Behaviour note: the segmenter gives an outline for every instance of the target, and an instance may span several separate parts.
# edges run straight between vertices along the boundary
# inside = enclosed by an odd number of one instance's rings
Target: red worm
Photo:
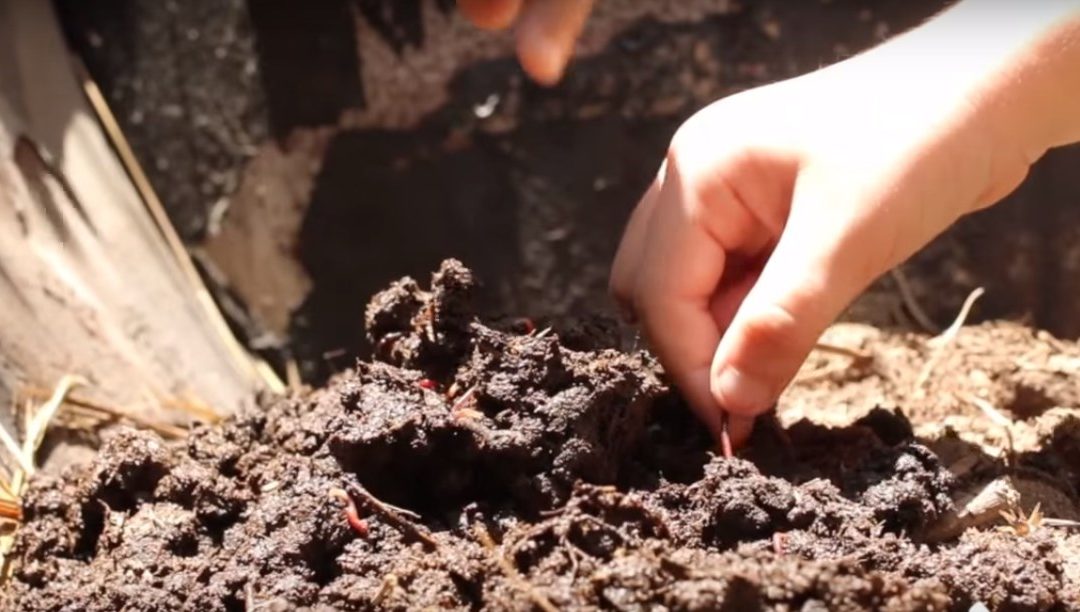
[[[433,380],[429,378],[422,378],[417,383],[420,387],[429,390],[435,390],[438,384]]]
[[[362,537],[367,537],[369,531],[367,523],[360,517],[354,502],[351,497],[345,490],[338,488],[332,488],[329,492],[330,497],[336,499],[342,503],[345,516],[350,526],[356,533]]]
[[[720,440],[722,452],[725,458],[733,458],[733,449],[729,429],[729,414],[724,410],[721,415],[721,425]]]

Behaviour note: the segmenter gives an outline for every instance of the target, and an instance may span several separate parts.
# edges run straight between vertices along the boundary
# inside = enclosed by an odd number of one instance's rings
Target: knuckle
[[[707,228],[711,226],[711,208],[708,200],[696,187],[690,190],[689,196],[683,199],[682,204],[687,220],[695,227]]]
[[[687,144],[689,139],[683,139],[679,145],[673,144],[666,157],[666,166],[665,189],[677,189],[679,196],[676,200],[691,224],[700,225],[708,223],[710,211],[708,194],[702,179],[701,166],[705,162],[692,144]]]
[[[718,144],[717,136],[723,132],[707,111],[699,111],[681,124],[672,137],[667,155],[669,170],[673,167],[686,171],[692,168],[691,164],[698,160],[709,151],[715,149]]]
[[[696,127],[696,123],[692,117],[682,124],[675,132],[670,142],[667,154],[668,168],[678,168],[684,162],[688,152],[694,149],[698,138],[698,131]]]
[[[805,343],[803,327],[791,311],[778,304],[770,303],[755,309],[754,314],[742,323],[739,330],[743,342],[750,347],[754,347],[754,353],[759,354],[763,351],[778,357],[796,354]]]

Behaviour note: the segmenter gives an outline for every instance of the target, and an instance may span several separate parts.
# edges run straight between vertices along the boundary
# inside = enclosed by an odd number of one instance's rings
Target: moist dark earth
[[[332,379],[324,388],[284,398],[263,397],[259,405],[172,444],[142,430],[118,430],[91,463],[35,480],[27,496],[5,608],[23,610],[165,610],[390,609],[967,610],[977,603],[1001,610],[1066,610],[1078,608],[1060,531],[1040,527],[1025,536],[990,525],[965,531],[942,529],[958,514],[957,496],[972,478],[997,478],[1022,468],[1073,477],[1044,451],[1006,460],[972,450],[981,467],[957,475],[936,452],[916,439],[902,411],[876,407],[848,426],[830,428],[804,420],[782,429],[772,417],[760,420],[750,447],[731,459],[721,456],[648,353],[616,351],[614,325],[588,320],[551,330],[524,319],[478,320],[472,304],[478,281],[460,262],[443,263],[427,288],[404,278],[372,298],[364,317],[375,357]],[[1062,457],[1080,456],[1076,437],[1055,437]],[[340,491],[348,492],[360,520],[350,522]]]

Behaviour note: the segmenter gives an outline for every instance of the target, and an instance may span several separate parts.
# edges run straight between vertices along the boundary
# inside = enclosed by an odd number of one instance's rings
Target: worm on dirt
[[[367,537],[369,532],[367,523],[360,516],[353,500],[349,494],[344,490],[340,488],[332,488],[329,492],[330,497],[341,502],[343,506],[344,513],[349,524],[354,531],[362,537]]]
[[[365,504],[367,508],[411,535],[433,549],[438,549],[438,542],[426,528],[419,523],[422,517],[411,511],[385,502],[377,498],[363,487],[358,485],[353,485],[349,488]]]
[[[733,449],[730,434],[730,418],[727,411],[722,411],[721,416],[721,421],[720,442],[722,453],[725,458],[733,458]]]

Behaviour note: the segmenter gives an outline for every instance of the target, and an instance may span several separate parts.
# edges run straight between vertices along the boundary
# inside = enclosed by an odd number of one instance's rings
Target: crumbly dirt
[[[1006,325],[965,328],[952,344],[937,349],[923,337],[876,332],[832,338],[870,357],[816,356],[806,368],[835,368],[799,381],[781,404],[781,419],[762,418],[751,445],[734,459],[717,456],[703,427],[695,422],[650,355],[612,350],[612,327],[587,321],[573,328],[538,329],[528,320],[478,321],[472,303],[477,281],[463,265],[449,260],[434,274],[428,290],[406,277],[376,296],[364,314],[375,358],[333,378],[326,387],[287,398],[264,398],[260,407],[192,433],[184,443],[170,446],[151,433],[123,429],[108,440],[94,462],[35,480],[25,503],[26,524],[18,535],[7,605],[17,610],[149,610],[404,609],[967,610],[977,603],[1001,610],[1077,610],[1077,541],[1062,528],[1042,525],[1023,536],[998,520],[940,535],[966,507],[963,496],[995,480],[1040,482],[1022,489],[1021,506],[1054,499],[1060,512],[1075,511],[1080,432],[1071,362],[1076,346]],[[996,453],[989,437],[977,444],[943,428],[924,432],[950,394],[981,392],[1014,419],[1034,419],[1019,394],[1041,393],[1059,406],[1054,428],[1040,430],[1027,448]],[[905,392],[935,349],[944,351],[920,395]],[[335,488],[348,491],[364,524],[351,525]],[[788,423],[800,410],[805,416],[846,414],[848,423],[832,426],[804,418]],[[1023,366],[1052,363],[1062,368],[1062,376]],[[1028,359],[1012,366],[1012,350]]]

